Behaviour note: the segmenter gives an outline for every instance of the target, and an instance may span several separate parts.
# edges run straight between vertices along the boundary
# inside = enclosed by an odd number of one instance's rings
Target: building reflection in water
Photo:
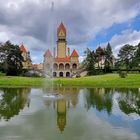
[[[56,113],[56,121],[58,129],[62,132],[66,129],[67,121],[69,119],[67,113],[73,108],[74,108],[76,112],[79,106],[86,109],[87,110],[89,110],[93,108],[98,111],[100,112],[105,111],[109,116],[112,115],[114,102],[116,102],[120,110],[127,115],[134,113],[138,114],[140,117],[140,93],[139,89],[123,89],[95,88],[81,89],[77,88],[59,87],[55,87],[52,91],[56,94],[60,94],[64,97],[63,98],[59,98],[47,100],[44,99],[44,102],[47,107],[51,107]],[[1,89],[0,92],[0,120],[3,120],[7,121],[9,120],[16,115],[19,115],[19,112],[23,110],[25,107],[29,107],[30,105],[29,94],[31,93],[31,89],[29,88],[22,88],[12,89],[9,88],[5,89]],[[50,93],[50,89],[45,88],[44,90],[43,88],[43,93],[46,94]]]
[[[83,94],[83,100],[85,100],[82,104],[84,103],[83,107],[87,110],[89,110],[92,108],[94,108],[100,112],[103,111],[105,111],[109,116],[112,115],[112,111],[114,102],[114,98],[118,103],[118,107],[119,105],[120,110],[126,114],[134,113],[134,112],[140,115],[140,110],[139,112],[140,104],[140,94],[138,89],[120,89],[102,88],[90,88],[86,89],[83,89],[81,90]],[[80,89],[76,88],[72,88],[56,87],[53,89],[55,93],[63,95],[64,98],[63,99],[53,100],[46,100],[45,103],[48,106],[53,106],[53,107],[56,111],[57,115],[56,120],[57,118],[57,124],[60,131],[63,132],[66,127],[67,121],[67,113],[69,110],[69,108],[76,108],[77,104],[78,104],[78,100],[81,100],[79,95],[81,94],[80,91]],[[50,89],[42,89],[44,90],[44,94],[49,92]],[[116,97],[117,94],[117,99]]]
[[[78,99],[79,89],[77,88],[69,88],[59,87],[55,87],[53,90],[54,93],[60,94],[64,97],[62,99],[52,100],[45,100],[45,105],[49,107],[50,106],[54,106],[52,107],[56,110],[57,114],[57,118],[56,116],[57,121],[57,125],[61,133],[63,132],[66,126],[67,122],[67,112],[69,109],[70,108],[75,108],[77,104]],[[43,89],[44,93],[48,93],[52,90],[50,89]]]
[[[66,125],[66,113],[67,109],[66,104],[66,100],[62,99],[61,100],[57,100],[57,124],[59,128],[60,131],[63,132]]]

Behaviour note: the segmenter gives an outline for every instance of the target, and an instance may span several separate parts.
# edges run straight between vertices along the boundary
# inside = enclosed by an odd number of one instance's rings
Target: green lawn
[[[43,81],[46,81],[42,78],[35,78],[25,77],[11,76],[0,76],[0,87],[26,87],[30,86],[28,87],[32,86],[34,87],[41,86],[43,83]]]
[[[108,75],[104,75],[94,76],[86,77],[70,79],[57,79],[56,78],[55,83],[61,83],[62,85],[69,86],[69,85],[74,86],[91,87],[140,87],[140,74],[130,74],[125,78],[120,78],[118,74],[106,74]]]
[[[130,74],[125,78],[121,78],[117,75],[119,74],[106,74],[108,75],[93,76],[77,78],[57,78],[52,81],[54,81],[54,85],[63,86],[71,86],[88,87],[134,87],[139,88],[140,86],[140,74]],[[45,78],[36,78],[18,77],[0,76],[0,87],[36,87],[40,87],[50,82],[51,81]]]

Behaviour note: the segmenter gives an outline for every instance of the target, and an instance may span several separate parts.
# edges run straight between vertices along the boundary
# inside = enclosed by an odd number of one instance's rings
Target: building
[[[33,70],[38,70],[42,71],[43,69],[43,64],[41,63],[39,64],[33,64],[32,67]]]
[[[21,53],[21,54],[23,58],[22,65],[23,65],[23,69],[30,69],[32,65],[31,63],[30,52],[26,50],[25,46],[22,44],[19,46]]]
[[[106,61],[105,63],[105,53],[105,49],[99,46],[96,50],[95,53],[97,58],[95,59],[97,59],[95,64],[95,68],[98,69],[104,69],[105,68],[105,64],[106,63],[112,67],[110,68],[113,68],[115,64],[115,57],[113,55],[111,56],[112,60],[110,61]]]
[[[66,31],[66,29],[62,22],[58,27],[57,32],[57,47],[55,48],[54,49],[52,53],[51,50],[48,49],[45,53],[44,56],[44,60],[43,64],[44,70],[46,74],[55,77],[71,77],[77,73],[79,65],[79,61],[78,58],[79,56],[76,50],[74,49],[70,55],[70,48],[67,48]]]

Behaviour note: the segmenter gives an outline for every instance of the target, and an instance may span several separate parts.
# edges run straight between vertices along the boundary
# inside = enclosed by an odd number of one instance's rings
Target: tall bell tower
[[[60,58],[65,58],[66,56],[66,29],[63,24],[64,23],[61,23],[58,28],[57,31],[57,57]]]

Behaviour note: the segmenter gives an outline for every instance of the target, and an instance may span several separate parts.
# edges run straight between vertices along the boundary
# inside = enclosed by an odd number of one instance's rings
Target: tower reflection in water
[[[57,121],[57,125],[61,133],[63,132],[66,126],[67,122],[67,112],[69,109],[70,108],[75,108],[77,104],[78,100],[79,89],[77,88],[63,88],[57,87],[55,88],[54,89],[54,93],[61,94],[63,98],[61,99],[59,99],[45,100],[45,104],[49,107],[49,106],[53,106],[53,107],[56,111],[57,115],[56,119]],[[43,89],[44,93],[49,93],[51,89]]]
[[[73,113],[77,115],[78,112],[82,110],[83,111],[88,114],[88,111],[94,111],[94,113],[100,114],[100,113],[108,115],[108,118],[106,115],[106,118],[110,119],[115,116],[113,108],[117,108],[122,115],[122,113],[126,115],[128,117],[134,114],[138,116],[139,118],[140,114],[140,89],[126,89],[94,88],[87,88],[81,89],[77,88],[55,87],[53,90],[54,95],[61,95],[63,97],[49,100],[44,99],[43,102],[43,107],[45,104],[45,107],[43,111],[46,113],[46,106],[48,110],[47,114],[48,113],[50,113],[52,118],[54,114],[55,111],[56,116],[54,116],[55,121],[52,119],[55,124],[57,124],[55,127],[62,132],[66,131],[66,129],[69,131],[72,122],[71,118],[75,119],[75,116],[73,116]],[[20,88],[13,89],[7,88],[0,89],[0,122],[3,121],[8,121],[17,116],[21,117],[19,113],[23,111],[23,115],[24,113],[27,114],[22,109],[26,109],[27,112],[35,108],[36,108],[39,99],[39,106],[42,102],[42,98],[34,96],[30,96],[31,94],[35,95],[34,90],[33,90],[29,88]],[[52,89],[43,89],[43,94],[41,89],[40,91],[39,89],[39,95],[51,93],[48,91]],[[37,117],[35,115],[39,113],[40,115],[40,111],[36,111],[38,112],[31,114],[32,118]],[[52,125],[54,126],[53,122]],[[41,108],[42,110],[42,105]]]
[[[75,108],[75,112],[78,107],[80,100],[85,100],[83,101],[82,102],[83,106],[87,111],[93,108],[100,112],[104,112],[104,111],[109,115],[107,116],[111,116],[112,114],[113,107],[116,102],[120,110],[121,111],[127,115],[134,113],[138,114],[140,117],[140,110],[139,112],[140,104],[140,94],[139,89],[124,89],[98,88],[79,89],[77,88],[66,88],[62,87],[60,88],[56,88],[54,89],[54,93],[61,94],[63,97],[63,99],[54,100],[50,101],[44,101],[46,102],[45,104],[49,106],[51,106],[52,105],[55,110],[57,114],[57,118],[56,116],[57,121],[57,125],[60,131],[63,132],[66,127],[68,118],[67,114],[70,108]],[[82,92],[83,98],[81,95]]]
[[[66,110],[67,112],[66,107],[67,109],[66,105],[66,101],[63,99],[59,100],[57,102],[57,124],[61,132],[63,132],[66,125]]]

